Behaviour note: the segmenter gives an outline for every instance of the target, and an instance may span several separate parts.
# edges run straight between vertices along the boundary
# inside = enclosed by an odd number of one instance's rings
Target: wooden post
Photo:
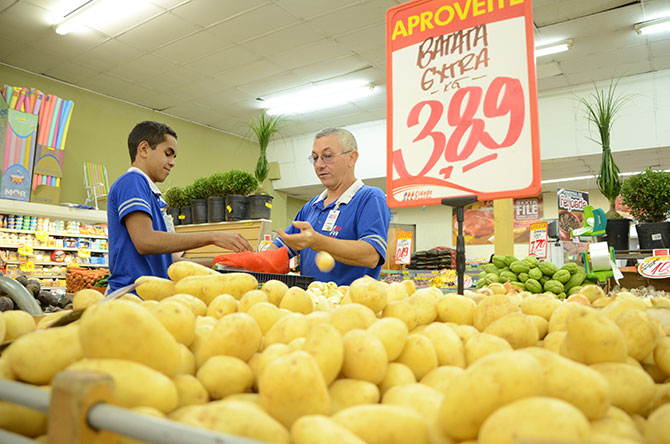
[[[53,444],[83,444],[92,443],[101,444],[110,443],[109,439],[114,435],[107,433],[99,433],[90,427],[87,421],[87,415],[90,408],[97,403],[110,400],[113,393],[113,380],[107,375],[91,371],[79,370],[71,370],[57,373],[52,381],[52,389],[48,420],[48,443]]]
[[[509,198],[494,200],[494,250],[496,255],[514,255],[514,214],[513,199]]]

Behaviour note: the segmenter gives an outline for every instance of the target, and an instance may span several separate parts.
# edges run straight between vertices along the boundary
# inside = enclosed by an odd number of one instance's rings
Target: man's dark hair
[[[134,162],[136,157],[138,146],[142,141],[147,141],[153,151],[157,145],[165,141],[165,135],[167,134],[172,136],[177,140],[177,135],[175,131],[168,126],[159,122],[149,121],[143,121],[136,125],[128,136],[128,145],[131,162]]]

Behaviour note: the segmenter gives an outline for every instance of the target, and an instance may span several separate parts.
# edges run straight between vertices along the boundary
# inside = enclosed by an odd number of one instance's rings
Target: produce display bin
[[[228,268],[224,269],[216,269],[221,273],[241,272],[253,275],[261,284],[270,280],[277,280],[286,284],[290,287],[296,286],[306,290],[310,283],[314,281],[314,277],[301,275],[289,274],[278,274],[272,273],[254,272],[241,269],[235,269]]]

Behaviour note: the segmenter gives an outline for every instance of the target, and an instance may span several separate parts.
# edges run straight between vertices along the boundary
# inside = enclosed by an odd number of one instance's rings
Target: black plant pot
[[[244,220],[249,219],[249,199],[247,196],[237,195],[225,195],[226,211],[226,215],[225,217],[227,221],[238,220]]]
[[[192,214],[193,224],[206,223],[207,221],[207,199],[193,199],[191,202]]]
[[[659,222],[657,223],[641,223],[636,225],[636,229],[641,250],[648,250],[656,248],[670,248],[670,222]]]
[[[180,221],[180,225],[184,225],[191,224],[192,222],[192,209],[189,205],[188,207],[182,207],[180,213],[179,219]]]
[[[209,197],[207,200],[207,221],[211,223],[225,221],[225,201],[223,197],[217,197]]]
[[[615,251],[625,250],[629,250],[629,237],[630,225],[631,219],[608,219],[606,229],[607,236],[606,238],[609,247],[613,247]]]
[[[258,194],[249,196],[249,202],[250,210],[249,215],[250,219],[270,219],[271,217],[272,204],[273,196],[269,195],[264,195]]]
[[[181,222],[179,218],[180,212],[180,208],[168,208],[168,213],[171,217],[172,215],[173,223],[175,226],[179,225]]]

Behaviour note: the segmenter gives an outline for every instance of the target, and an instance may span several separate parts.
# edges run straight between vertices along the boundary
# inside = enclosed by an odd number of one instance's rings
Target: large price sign
[[[548,224],[545,220],[544,222],[540,222],[531,224],[530,227],[529,254],[541,259],[546,259],[547,255],[547,248],[548,238],[547,234]]]
[[[387,193],[389,207],[403,207],[439,204],[443,198],[477,194],[479,200],[532,196],[540,192],[540,163],[531,0],[416,0],[387,10]]]
[[[397,239],[395,259],[395,264],[409,264],[411,261],[412,232],[402,232],[398,234]]]
[[[655,279],[662,279],[670,277],[670,256],[665,255],[663,256],[654,256],[645,258],[643,262],[637,266],[639,274],[645,277]]]

